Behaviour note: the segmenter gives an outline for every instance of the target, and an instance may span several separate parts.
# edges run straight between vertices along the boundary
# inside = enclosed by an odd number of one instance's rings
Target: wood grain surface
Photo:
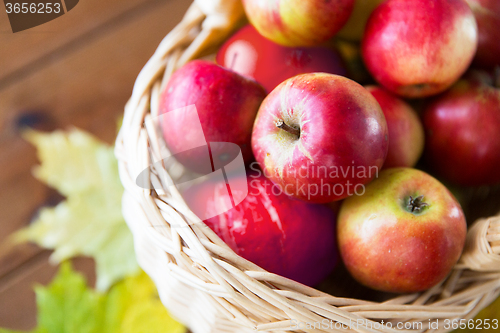
[[[61,198],[56,192],[37,181],[31,174],[31,169],[38,163],[34,148],[21,137],[21,129],[26,125],[42,130],[64,129],[75,126],[88,131],[111,145],[116,135],[118,118],[122,115],[124,106],[131,93],[135,78],[162,39],[181,19],[191,0],[83,0],[70,12],[50,22],[22,32],[12,33],[4,6],[0,6],[0,226],[0,327],[23,330],[33,328],[36,323],[36,313],[33,284],[47,284],[58,269],[49,264],[47,259],[50,253],[30,244],[7,248],[5,245],[9,235],[20,228],[28,225],[41,207],[56,204]],[[91,283],[95,281],[94,264],[90,259],[81,258],[75,261],[75,267],[86,275]]]
[[[4,7],[0,4],[0,327],[27,331],[36,325],[36,312],[34,284],[48,284],[58,269],[48,263],[49,252],[31,244],[7,247],[7,238],[15,231],[28,225],[42,206],[55,206],[62,198],[58,193],[36,180],[30,172],[37,163],[36,150],[21,137],[22,128],[28,126],[41,130],[67,129],[73,126],[86,130],[109,144],[113,144],[117,130],[117,122],[130,95],[135,79],[162,39],[182,18],[192,0],[81,0],[76,7],[66,14],[50,22],[22,32],[12,33]],[[496,189],[495,196],[470,195],[475,198],[464,208],[472,221],[481,216],[497,213],[500,197],[500,189]],[[93,261],[87,258],[74,259],[74,267],[83,273],[92,285],[95,281],[95,269]],[[320,286],[325,291],[340,295],[348,289],[352,289],[351,280],[347,278],[337,284]],[[340,266],[338,277],[347,276]],[[358,287],[358,292],[366,296],[366,290]]]

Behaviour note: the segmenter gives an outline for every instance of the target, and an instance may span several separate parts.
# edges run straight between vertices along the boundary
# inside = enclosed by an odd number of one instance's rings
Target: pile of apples
[[[500,65],[500,1],[490,0],[242,0],[249,22],[220,47],[215,61],[193,60],[175,72],[161,95],[160,112],[165,113],[195,104],[206,142],[230,142],[240,146],[248,176],[231,180],[249,188],[245,199],[225,212],[203,222],[214,231],[238,254],[269,271],[311,286],[327,278],[341,258],[349,273],[360,283],[377,290],[402,293],[426,290],[446,277],[461,255],[467,231],[466,221],[460,204],[446,187],[429,173],[444,181],[461,186],[492,186],[500,183],[500,72],[494,68]],[[183,196],[196,211],[210,210],[220,202],[235,203],[227,188],[216,190],[206,182],[190,188]],[[179,137],[185,142],[200,140],[190,125],[193,119],[177,111],[162,127],[166,144],[171,150],[178,151]],[[372,81],[366,87],[350,79],[357,76],[345,67],[352,60],[339,53],[337,40],[360,40],[357,47]],[[182,155],[180,162],[190,170],[204,174],[214,171],[200,168],[200,153],[195,149]],[[212,166],[231,162],[231,153],[213,146],[210,152]]]

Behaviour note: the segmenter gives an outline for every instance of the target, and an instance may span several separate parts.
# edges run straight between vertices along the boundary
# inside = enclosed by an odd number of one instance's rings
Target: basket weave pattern
[[[120,176],[125,189],[123,208],[125,218],[133,234],[137,258],[141,266],[156,284],[162,301],[169,311],[195,333],[272,331],[277,332],[392,332],[409,330],[396,328],[398,323],[422,322],[413,332],[443,332],[452,330],[444,327],[445,319],[471,319],[500,294],[500,217],[478,220],[469,231],[463,255],[448,278],[426,292],[400,296],[384,302],[376,302],[336,297],[268,272],[238,256],[188,209],[178,191],[167,183],[185,176],[187,172],[181,165],[174,162],[150,168],[149,179],[153,183],[162,185],[153,190],[146,190],[136,185],[136,178],[142,171],[169,154],[154,119],[159,113],[159,94],[172,73],[188,61],[215,49],[234,29],[244,17],[241,5],[237,0],[199,0],[192,5],[179,25],[167,35],[137,78],[132,95],[125,108],[123,124],[116,142],[116,154],[119,160]],[[324,323],[325,319],[340,324],[298,329],[293,323]],[[436,330],[428,325],[440,319],[440,328]],[[382,320],[393,325],[377,325]],[[363,325],[352,325],[363,320]]]

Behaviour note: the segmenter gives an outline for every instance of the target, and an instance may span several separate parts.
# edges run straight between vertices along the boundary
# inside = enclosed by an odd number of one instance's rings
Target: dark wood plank
[[[113,29],[114,26],[130,19],[131,16],[140,15],[141,8],[149,6],[158,0],[87,0],[79,2],[77,6],[63,16],[39,26],[17,33],[12,33],[7,16],[3,12],[0,16],[0,44],[8,46],[0,48],[0,86],[13,79],[18,79],[22,76],[29,75],[34,69],[39,68],[61,57],[62,53],[67,52],[82,44],[80,40],[95,37],[107,29]]]
[[[0,186],[3,190],[0,206],[3,217],[0,221],[0,241],[14,230],[28,223],[34,210],[48,198],[42,187],[31,175],[31,168],[37,163],[34,149],[22,139],[16,124],[21,113],[26,110],[43,110],[54,121],[54,127],[61,128],[76,126],[89,131],[109,143],[113,142],[116,135],[117,119],[122,115],[124,105],[129,97],[137,74],[152,54],[161,40],[181,18],[190,3],[183,0],[172,0],[163,2],[143,15],[90,43],[78,53],[73,53],[28,77],[0,91],[0,122],[2,129],[0,136]]]

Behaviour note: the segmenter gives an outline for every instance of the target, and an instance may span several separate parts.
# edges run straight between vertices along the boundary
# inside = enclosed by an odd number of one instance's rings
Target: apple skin
[[[327,276],[335,267],[339,258],[336,242],[335,229],[336,216],[331,209],[325,206],[303,202],[290,197],[273,189],[273,184],[267,179],[261,175],[255,173],[248,177],[249,194],[242,202],[225,213],[211,218],[204,221],[219,237],[239,255],[266,270],[310,286],[317,284]],[[227,190],[219,191],[208,184],[204,183],[191,188],[183,195],[189,206],[196,205],[196,211],[210,210],[216,202],[229,201]],[[239,188],[246,185],[247,179],[243,177],[231,179],[231,184]]]
[[[389,137],[389,146],[387,156],[383,167],[384,169],[396,167],[414,167],[422,154],[424,147],[424,130],[419,117],[415,110],[411,106],[401,99],[382,88],[377,86],[368,86],[366,88],[375,98],[381,107],[387,122]]]
[[[362,43],[362,55],[368,69],[377,81],[388,90],[399,95],[412,98],[430,96],[442,92],[452,85],[466,71],[472,60],[477,48],[478,37],[477,26],[473,13],[467,4],[462,0],[388,0],[377,7],[373,12],[368,21]]]
[[[251,25],[247,25],[234,34],[220,49],[216,59],[217,63],[238,73],[251,78],[262,84],[267,91],[271,91],[284,80],[299,74],[314,72],[322,72],[346,76],[347,72],[344,67],[343,62],[339,54],[331,48],[323,47],[299,48],[284,47],[265,38]]]
[[[252,136],[252,148],[256,159],[268,178],[283,188],[286,193],[300,199],[318,203],[323,203],[342,199],[354,193],[353,188],[367,183],[375,177],[385,161],[388,147],[388,133],[386,121],[378,103],[368,91],[357,83],[344,77],[322,73],[310,73],[296,76],[283,82],[270,93],[263,102],[256,119]],[[285,124],[300,130],[299,137],[275,126],[278,119],[283,120]]]
[[[431,104],[427,106],[422,115],[423,122],[426,134],[426,144],[424,152],[425,159],[430,168],[439,176],[458,185],[471,186],[493,185],[500,182],[500,88],[493,87],[492,82],[482,81],[480,79],[489,77],[477,72],[473,72],[457,82],[448,92],[435,98]]]
[[[394,168],[381,171],[379,178],[368,185],[364,195],[350,197],[343,202],[339,215],[337,229],[339,247],[343,261],[351,275],[362,284],[377,290],[399,293],[408,293],[422,291],[430,288],[446,277],[460,257],[465,242],[467,226],[463,212],[459,204],[450,192],[439,181],[419,170],[407,168]],[[424,200],[429,206],[416,213],[410,212],[406,207],[410,195],[414,197],[424,195]]]
[[[245,162],[249,164],[253,159],[250,142],[253,123],[260,105],[266,95],[264,88],[256,82],[208,61],[196,60],[188,63],[173,74],[160,97],[160,114],[195,104],[203,131],[207,142],[227,142],[234,143],[240,146]],[[181,112],[168,122],[164,121],[161,124],[164,138],[168,147],[174,151],[182,151],[186,141],[190,137],[188,131],[192,126]],[[179,162],[191,170],[202,173],[207,173],[200,160],[199,151],[193,150],[182,154]],[[212,151],[213,157],[217,154],[222,156],[224,152],[216,152]]]
[[[497,0],[466,0],[473,12],[478,25],[478,48],[474,60],[474,64],[481,68],[492,70],[496,66],[500,66],[500,2]]]
[[[378,5],[385,0],[356,0],[353,11],[349,18],[347,22],[339,32],[336,36],[350,41],[361,41],[365,28],[367,22],[370,16],[373,11]]]
[[[307,46],[314,46],[326,41],[335,35],[347,21],[354,7],[354,0],[331,0],[327,1],[321,0],[243,0],[243,5],[248,18],[251,24],[265,37],[274,42],[284,46],[296,47]]]

